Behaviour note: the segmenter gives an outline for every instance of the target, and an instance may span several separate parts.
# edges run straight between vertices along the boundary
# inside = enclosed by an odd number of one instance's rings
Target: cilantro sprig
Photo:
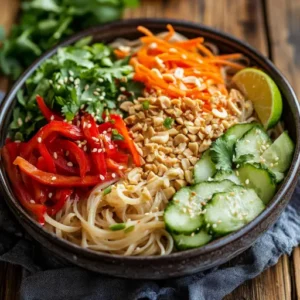
[[[101,43],[97,43],[89,46],[90,39],[84,39],[73,45],[59,49],[56,55],[46,60],[34,73],[27,81],[24,90],[19,92],[17,98],[18,104],[13,113],[13,120],[10,126],[10,135],[13,139],[24,140],[28,138],[39,128],[43,125],[45,121],[37,106],[36,99],[36,95],[42,96],[47,104],[52,110],[60,112],[68,122],[73,119],[80,110],[86,111],[94,116],[97,121],[102,122],[102,115],[104,110],[112,111],[116,113],[121,113],[118,107],[124,101],[132,100],[134,97],[138,96],[142,89],[141,85],[132,81],[133,75],[133,67],[128,64],[129,57],[121,60],[117,60],[111,48]]]

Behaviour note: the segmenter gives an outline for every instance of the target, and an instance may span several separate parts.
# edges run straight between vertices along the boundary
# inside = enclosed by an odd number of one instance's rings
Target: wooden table
[[[139,8],[126,11],[125,18],[149,17],[164,17],[188,20],[205,24],[220,29],[248,42],[258,49],[265,55],[270,57],[290,81],[299,97],[300,95],[300,84],[296,84],[300,77],[300,0],[142,0]],[[296,248],[290,257],[284,255],[275,266],[266,271],[258,277],[244,284],[227,296],[226,300],[237,299],[262,300],[271,300],[300,299],[300,248]],[[0,297],[7,300],[18,299],[18,292],[21,279],[21,267],[0,262]],[[15,18],[18,11],[18,0],[1,0],[0,23],[9,29]],[[6,88],[6,82],[4,78],[0,82],[0,88]]]

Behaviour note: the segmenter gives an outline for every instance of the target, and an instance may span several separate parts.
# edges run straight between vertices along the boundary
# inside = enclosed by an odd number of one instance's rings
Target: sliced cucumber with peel
[[[270,138],[261,126],[254,126],[251,130],[246,133],[243,137],[236,142],[235,149],[235,162],[239,164],[239,163],[250,162],[261,162],[261,156],[265,151],[271,144],[272,142]]]
[[[257,194],[264,203],[265,205],[272,199],[276,192],[276,185],[274,176],[268,169],[264,167],[260,164],[254,164],[246,163],[241,166],[237,169],[237,173],[239,178],[241,182],[245,187],[254,189]]]
[[[235,187],[232,191],[223,193],[218,193],[214,195],[210,203],[207,204],[205,217],[205,221],[208,229],[209,228],[218,235],[224,235],[239,229],[250,222],[264,210],[265,206],[254,190],[241,187]]]
[[[275,173],[275,172],[284,173],[290,166],[293,157],[295,146],[293,142],[289,136],[287,132],[283,132],[273,143],[262,155],[263,160],[264,158],[264,163],[271,171]]]
[[[241,138],[243,135],[254,127],[258,125],[257,123],[245,123],[243,124],[237,124],[229,128],[224,135],[224,137],[226,140],[229,146],[229,147],[233,148],[237,140]]]
[[[203,221],[204,207],[206,204],[212,197],[214,193],[221,192],[229,190],[235,185],[230,180],[225,180],[221,182],[214,181],[208,182],[203,182],[191,187],[185,187],[179,190],[173,197],[172,201],[168,205],[165,211],[164,216],[165,223],[168,230],[172,232],[179,233],[188,234],[200,229],[203,225]]]
[[[190,200],[194,197],[190,188],[188,187],[184,187],[179,190],[173,197],[173,199],[167,206],[164,213],[164,219],[167,229],[172,232],[189,234],[196,230],[201,228],[203,224],[203,215],[199,214],[198,211],[201,212],[201,203],[197,212],[195,209],[195,214],[193,215],[190,214],[188,209],[191,201]]]
[[[206,244],[212,240],[212,235],[208,233],[204,230],[200,230],[199,232],[190,234],[189,235],[179,234],[178,235],[174,234],[172,236],[174,240],[176,248],[179,250],[185,250],[195,248],[202,246]]]
[[[199,183],[205,181],[206,181],[210,178],[213,177],[216,172],[216,168],[215,165],[211,159],[210,152],[209,150],[208,150],[204,152],[200,160],[195,164],[194,169],[194,183]]]

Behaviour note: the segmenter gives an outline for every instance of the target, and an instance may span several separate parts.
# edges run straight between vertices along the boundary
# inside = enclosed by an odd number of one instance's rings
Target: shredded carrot
[[[139,26],[138,30],[144,34],[140,39],[142,45],[137,51],[130,61],[135,70],[135,80],[143,82],[148,92],[154,91],[158,94],[162,94],[171,98],[189,97],[193,99],[198,99],[204,101],[203,110],[209,112],[212,107],[210,103],[213,91],[217,90],[223,95],[228,95],[228,91],[225,84],[224,72],[221,70],[226,66],[238,70],[244,68],[242,64],[234,62],[243,58],[243,54],[237,53],[220,55],[216,55],[204,45],[204,39],[199,37],[188,40],[173,42],[171,40],[175,33],[174,29],[171,25],[167,25],[168,32],[163,38],[155,36],[152,32],[143,26]],[[119,57],[123,54],[115,52]]]
[[[153,36],[153,33],[149,30],[143,26],[139,26],[137,27],[138,31],[139,31],[147,36]]]
[[[169,41],[173,36],[175,32],[175,31],[172,25],[168,24],[167,27],[168,31],[169,30],[168,34],[164,37],[164,40]]]

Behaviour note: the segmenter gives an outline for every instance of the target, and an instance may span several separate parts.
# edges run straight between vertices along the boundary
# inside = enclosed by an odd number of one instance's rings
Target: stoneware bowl
[[[249,248],[259,236],[275,222],[287,204],[296,186],[299,168],[300,115],[297,99],[290,85],[284,77],[270,61],[250,46],[229,35],[201,25],[177,20],[143,19],[127,20],[89,29],[79,33],[62,43],[45,54],[28,69],[15,84],[5,98],[0,108],[0,129],[1,145],[3,145],[6,136],[12,110],[14,106],[16,93],[20,90],[27,79],[42,62],[53,55],[59,47],[69,45],[86,36],[92,36],[95,41],[110,42],[119,37],[130,39],[137,39],[140,35],[135,28],[139,25],[143,25],[155,32],[165,31],[166,25],[171,22],[177,31],[190,38],[202,36],[208,41],[218,46],[222,53],[240,52],[250,59],[251,65],[255,65],[267,72],[274,80],[279,87],[284,100],[283,118],[285,125],[296,145],[295,154],[290,168],[284,180],[274,198],[260,215],[248,225],[236,232],[214,241],[204,247],[159,257],[126,257],[115,255],[104,254],[82,248],[65,241],[46,231],[28,215],[20,205],[14,195],[2,164],[0,172],[1,186],[5,200],[17,219],[28,233],[56,256],[69,263],[75,264],[84,268],[104,274],[128,278],[147,279],[161,279],[180,276],[207,269],[224,263]]]

